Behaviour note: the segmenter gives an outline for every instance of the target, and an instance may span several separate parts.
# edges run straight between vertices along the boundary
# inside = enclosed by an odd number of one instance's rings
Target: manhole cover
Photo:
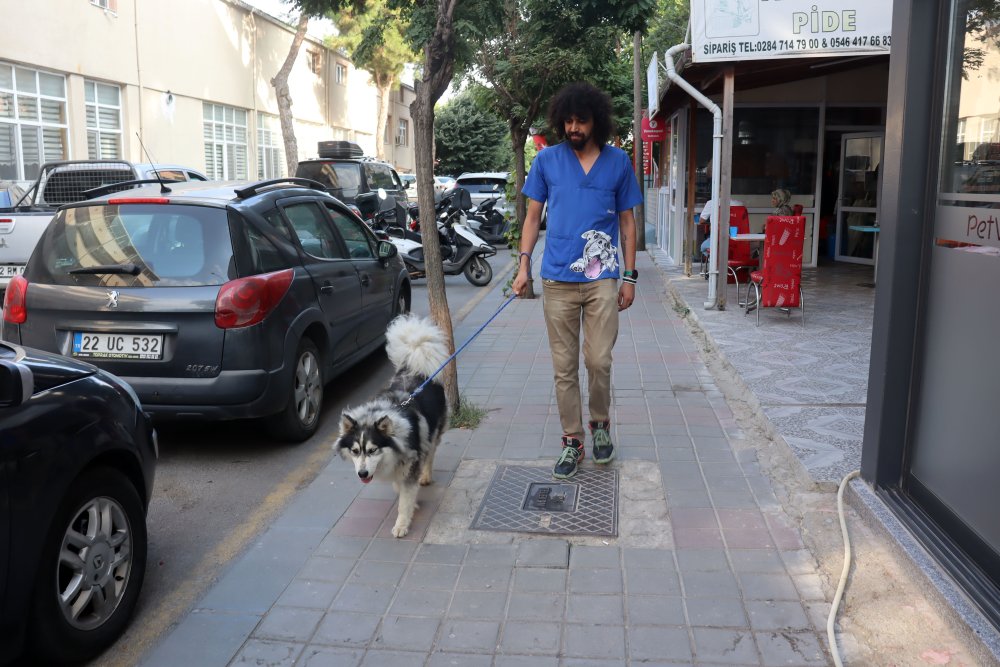
[[[617,536],[617,512],[618,480],[617,469],[581,469],[570,482],[553,482],[550,468],[542,467],[500,465],[497,469],[470,528],[477,530],[575,535],[594,535]]]

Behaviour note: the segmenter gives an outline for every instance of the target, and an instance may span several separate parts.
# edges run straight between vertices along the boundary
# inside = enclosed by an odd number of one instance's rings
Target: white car
[[[442,194],[450,189],[454,186],[455,180],[454,178],[447,176],[434,176],[434,188],[436,194]]]
[[[207,176],[201,172],[191,168],[179,165],[171,164],[164,164],[140,163],[133,165],[138,179],[153,179],[160,178],[171,181],[205,181],[209,180]]]
[[[499,197],[496,207],[501,213],[513,213],[513,209],[506,200],[505,193],[508,176],[508,172],[471,172],[460,175],[455,182],[454,187],[461,187],[469,192],[474,205],[478,206],[488,199]]]

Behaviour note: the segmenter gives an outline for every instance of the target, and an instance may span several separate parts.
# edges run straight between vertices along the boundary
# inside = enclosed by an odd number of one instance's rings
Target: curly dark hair
[[[550,102],[548,113],[548,121],[550,128],[562,142],[565,138],[565,122],[574,116],[585,121],[593,119],[593,129],[592,136],[598,148],[606,144],[615,131],[611,99],[608,95],[588,82],[576,82],[567,85],[557,92]]]

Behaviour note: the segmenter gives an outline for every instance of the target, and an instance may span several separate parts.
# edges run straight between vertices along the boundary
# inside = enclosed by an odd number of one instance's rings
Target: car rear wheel
[[[56,515],[42,554],[32,604],[29,630],[32,647],[39,658],[60,662],[85,660],[99,653],[116,639],[124,629],[135,607],[142,584],[146,567],[147,539],[144,508],[138,491],[124,474],[109,468],[98,468],[86,472],[71,485]]]
[[[300,342],[296,353],[295,362],[288,392],[287,404],[283,410],[267,419],[267,427],[272,436],[277,439],[292,442],[301,442],[312,436],[318,428],[324,390],[319,352],[314,343],[308,338],[303,338]]]
[[[481,255],[476,255],[469,260],[464,269],[464,273],[468,281],[474,285],[479,286],[484,286],[489,284],[493,276],[493,272],[492,267],[486,259]]]

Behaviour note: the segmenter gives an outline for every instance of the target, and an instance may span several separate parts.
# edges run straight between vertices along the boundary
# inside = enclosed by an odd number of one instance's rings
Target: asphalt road
[[[374,353],[326,386],[321,427],[312,439],[297,445],[276,444],[265,438],[258,425],[252,422],[162,424],[158,427],[160,454],[153,496],[148,515],[149,547],[146,575],[138,606],[129,628],[117,643],[90,664],[113,667],[136,665],[161,636],[175,624],[217,578],[224,567],[235,558],[279,515],[296,491],[308,485],[332,458],[331,445],[337,434],[339,413],[348,405],[357,404],[381,388],[391,375],[391,367],[382,351]],[[462,275],[445,278],[450,311],[456,324],[470,307],[498,284],[506,282],[513,264],[509,252],[502,246],[491,260],[495,277],[487,287],[474,287]],[[414,281],[413,313],[429,314],[425,279]]]

